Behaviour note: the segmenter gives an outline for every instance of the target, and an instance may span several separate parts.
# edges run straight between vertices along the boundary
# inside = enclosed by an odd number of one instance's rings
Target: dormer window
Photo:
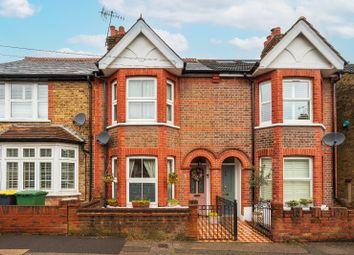
[[[311,113],[312,115],[312,109],[311,84],[310,80],[287,79],[283,81],[283,116],[284,122],[308,122],[312,120]]]
[[[156,122],[157,96],[157,83],[155,78],[145,77],[140,77],[138,78],[129,78],[127,81],[127,122],[137,122],[135,123],[144,122],[142,123],[152,122],[152,123]]]

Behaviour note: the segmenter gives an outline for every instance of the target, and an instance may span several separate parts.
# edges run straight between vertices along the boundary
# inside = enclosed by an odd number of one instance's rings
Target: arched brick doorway
[[[197,200],[199,205],[205,205],[210,204],[210,164],[209,160],[204,157],[196,157],[191,161],[189,169],[189,175],[190,179],[189,188],[189,200]]]

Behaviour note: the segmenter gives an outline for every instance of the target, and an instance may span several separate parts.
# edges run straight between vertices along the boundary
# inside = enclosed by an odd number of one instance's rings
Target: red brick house
[[[41,148],[47,145],[53,149],[53,157],[48,159],[53,165],[53,184],[59,191],[68,185],[72,190],[69,196],[81,194],[81,199],[98,198],[116,198],[120,206],[131,207],[131,200],[149,199],[152,207],[166,207],[169,199],[175,198],[185,207],[189,200],[198,200],[199,204],[214,204],[217,195],[239,201],[239,214],[242,219],[252,220],[252,202],[260,198],[272,200],[273,204],[284,206],[288,200],[305,198],[312,199],[315,206],[333,205],[335,166],[332,149],[323,145],[320,139],[335,128],[335,110],[333,85],[346,62],[340,55],[305,18],[301,18],[284,34],[276,27],[268,37],[260,60],[181,59],[141,18],[128,30],[111,28],[111,35],[107,40],[109,51],[93,67],[94,60],[57,60],[48,77],[42,76],[46,68],[38,70],[38,66],[47,67],[45,59],[26,59],[19,63],[0,64],[0,72],[4,87],[1,99],[4,104],[0,114],[5,111],[4,126],[23,119],[11,119],[13,82],[33,80],[33,95],[38,92],[33,101],[34,109],[42,109],[40,104],[49,111],[42,119],[29,119],[37,125],[25,130],[13,125],[0,135],[2,150],[2,166],[1,189],[14,188],[42,188],[42,183],[46,180]],[[253,168],[258,175],[262,165],[267,174],[268,184],[258,188],[252,188],[251,179]],[[26,163],[27,147],[34,148],[40,159],[34,159],[32,175],[28,173]],[[81,112],[85,112],[89,122],[82,127],[72,124],[72,117]],[[43,130],[43,125],[49,130],[51,139],[36,137],[32,129]],[[103,131],[107,131],[110,137],[109,142],[103,146],[97,140]],[[23,65],[30,61],[37,73],[22,73]],[[170,172],[176,172],[180,178],[176,184],[169,184],[167,180]],[[112,173],[114,181],[106,186],[102,180],[104,175]],[[40,81],[45,81],[48,96],[40,96]],[[19,97],[25,113],[26,91],[24,86]],[[24,136],[26,144],[16,144],[19,132]],[[16,160],[11,157],[17,147],[21,149],[21,155]],[[16,74],[11,78],[8,66],[12,66]],[[65,150],[68,143],[75,152]],[[72,61],[71,72],[65,66]],[[29,187],[26,183],[31,181],[35,184]],[[62,130],[50,131],[55,126]],[[11,164],[18,161],[18,168]]]

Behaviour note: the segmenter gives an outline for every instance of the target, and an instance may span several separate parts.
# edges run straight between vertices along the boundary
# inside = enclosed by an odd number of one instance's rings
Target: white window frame
[[[266,181],[270,181],[272,185],[273,183],[272,177],[273,175],[273,161],[272,157],[264,156],[266,157],[260,157],[259,160],[259,167],[260,165],[259,169],[261,169],[258,171],[261,171],[262,167],[262,161],[263,159],[267,160],[271,160],[271,165],[272,163],[271,170],[271,178],[265,178]],[[272,201],[273,193],[273,188],[271,184],[271,199]],[[262,190],[260,187],[259,192],[261,198],[262,196]]]
[[[309,87],[309,97],[307,98],[284,98],[284,94],[282,94],[283,110],[283,114],[282,119],[283,117],[283,123],[294,124],[304,124],[304,123],[308,124],[313,123],[313,88],[312,81],[309,79],[284,79],[282,83],[282,91],[284,88],[284,84],[287,83],[291,83],[292,85],[292,92],[294,95],[295,87],[297,82],[304,82],[308,83]],[[310,108],[309,111],[309,119],[307,120],[295,119],[289,120],[285,120],[284,115],[284,102],[295,102],[297,101],[309,101]],[[292,117],[296,116],[295,115],[295,107],[292,107]]]
[[[284,157],[283,160],[283,201],[284,204],[289,201],[285,201],[284,186],[285,181],[310,181],[310,191],[311,199],[313,199],[313,158],[309,157]],[[308,160],[309,162],[309,178],[285,178],[285,173],[284,168],[286,159],[287,160]]]
[[[131,123],[157,123],[157,79],[153,77],[135,77],[131,78],[128,78],[126,81],[126,122]],[[147,102],[154,103],[155,105],[155,110],[154,108],[155,114],[155,118],[153,119],[129,119],[129,103],[132,102]],[[129,97],[129,82],[133,80],[150,80],[154,81],[154,87],[155,97],[149,97],[151,98],[145,97]]]
[[[155,202],[150,202],[150,207],[157,207],[158,205],[158,161],[157,157],[149,156],[131,156],[126,158],[126,174],[127,178],[126,179],[126,194],[127,207],[132,207],[132,203],[130,202],[129,191],[129,184],[132,183],[154,183],[155,185]],[[129,160],[132,159],[151,159],[155,160],[155,170],[156,170],[154,178],[130,178],[129,173]]]
[[[272,87],[271,81],[264,81],[259,84],[259,112],[260,126],[271,125],[272,123]],[[271,116],[270,121],[263,121],[262,118],[262,113],[263,107],[261,107],[265,104],[267,104],[270,103],[270,110]],[[265,85],[269,85],[270,87],[270,92],[271,98],[270,96],[270,101],[267,101],[263,102],[262,99],[262,87],[267,86]]]
[[[167,117],[167,106],[166,109],[166,122],[169,124],[173,124],[174,122],[174,92],[175,86],[173,81],[168,80],[166,83],[166,105],[169,106],[167,105],[171,106],[171,120],[168,120]],[[167,88],[169,84],[171,87],[171,94],[172,100],[169,100],[167,97]]]
[[[114,193],[114,185],[118,185],[118,174],[117,169],[118,171],[117,166],[117,157],[112,157],[112,174],[113,178],[112,185],[111,190],[112,188],[112,199],[117,199],[117,195],[118,194]]]
[[[38,86],[42,85],[46,85],[48,90],[48,84],[44,83],[24,82],[0,82],[0,86],[5,86],[4,112],[4,118],[0,118],[0,122],[5,121],[3,122],[12,121],[17,121],[15,122],[21,121],[25,122],[30,121],[35,121],[42,122],[40,121],[48,122],[48,97],[46,102],[47,104],[47,114],[46,118],[39,118],[39,108],[38,110],[39,103],[45,103],[45,101],[39,99],[38,94]],[[22,102],[24,101],[31,101],[32,105],[32,117],[27,117],[29,118],[24,117],[18,118],[11,117],[11,103],[14,102]],[[30,100],[16,99],[11,99],[11,86],[14,85],[26,85],[33,86],[32,91],[32,99]]]
[[[79,184],[79,174],[78,145],[73,145],[57,143],[52,144],[38,143],[26,143],[25,145],[20,143],[2,143],[0,146],[1,159],[0,164],[0,190],[4,190],[7,189],[7,168],[6,166],[7,162],[18,162],[18,190],[23,190],[24,185],[23,174],[23,162],[35,162],[35,190],[46,190],[40,188],[40,162],[50,162],[52,167],[51,178],[51,189],[47,191],[49,196],[81,195],[78,190]],[[61,162],[71,162],[75,164],[75,184],[73,189],[61,189]],[[61,149],[73,149],[75,152],[75,158],[61,158]],[[35,148],[35,157],[23,157],[23,148]],[[7,149],[18,149],[19,151],[18,157],[7,157],[6,153]],[[52,153],[51,157],[40,157],[40,149],[51,149]]]
[[[172,157],[167,157],[167,167],[168,165],[168,161],[172,161],[172,166],[171,173],[175,173],[175,158],[171,156]],[[172,199],[175,199],[175,184],[171,184],[167,182],[169,186],[170,185],[171,185],[172,195],[171,193]],[[169,174],[167,171],[167,179]]]
[[[118,89],[117,86],[117,82],[116,80],[112,82],[111,87],[111,115],[112,119],[111,123],[114,124],[116,124],[118,119],[117,99],[117,93]],[[116,88],[116,92],[114,95],[115,88],[114,90],[114,86]],[[115,108],[117,109],[115,112]]]

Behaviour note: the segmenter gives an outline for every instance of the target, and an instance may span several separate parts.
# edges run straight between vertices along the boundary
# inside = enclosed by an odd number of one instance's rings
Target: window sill
[[[37,123],[49,123],[52,121],[50,120],[31,119],[0,119],[0,123],[3,122],[11,122],[16,123],[20,122]]]
[[[119,126],[165,126],[173,128],[180,129],[180,128],[181,127],[177,126],[167,123],[156,122],[152,123],[116,123],[106,127],[108,128],[106,129],[110,129]]]
[[[260,129],[274,127],[320,127],[325,130],[326,130],[326,128],[323,124],[319,123],[303,123],[299,122],[301,123],[283,123],[267,124],[269,125],[264,124],[259,126],[256,126],[255,129]]]
[[[68,192],[70,191],[66,192],[62,191],[64,192],[49,192],[47,196],[48,197],[59,197],[74,196],[79,196],[82,194],[79,192],[74,192],[76,191]]]

